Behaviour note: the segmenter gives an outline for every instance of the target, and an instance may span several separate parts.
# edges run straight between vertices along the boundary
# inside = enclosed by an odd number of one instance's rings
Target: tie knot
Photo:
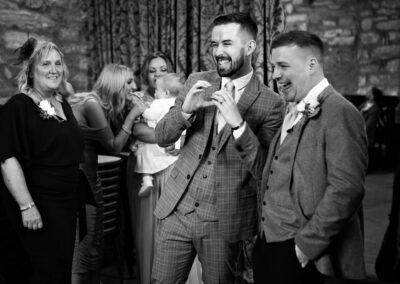
[[[224,90],[227,91],[234,99],[234,91],[235,87],[233,82],[234,81],[230,80],[224,85]]]
[[[235,86],[234,85],[232,80],[228,81],[224,86],[224,89],[229,92],[232,92]]]

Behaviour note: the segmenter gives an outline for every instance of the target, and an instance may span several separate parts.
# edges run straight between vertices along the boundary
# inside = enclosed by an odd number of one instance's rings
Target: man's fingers
[[[193,86],[193,87],[198,88],[206,88],[212,85],[208,82],[203,80],[200,80],[196,82]]]
[[[216,105],[216,103],[212,101],[204,101],[202,104],[202,106],[203,108],[211,106]]]

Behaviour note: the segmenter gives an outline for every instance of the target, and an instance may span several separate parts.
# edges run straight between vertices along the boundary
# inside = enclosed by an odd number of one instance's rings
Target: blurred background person
[[[369,173],[376,165],[377,160],[375,156],[374,146],[376,139],[376,133],[377,127],[381,123],[380,119],[382,111],[382,107],[383,93],[381,90],[376,87],[372,87],[367,97],[367,100],[359,108],[360,111],[365,121],[368,143],[369,164],[368,169]]]
[[[131,130],[135,120],[143,111],[145,107],[143,103],[139,102],[133,106],[125,117],[123,115],[128,94],[137,89],[131,69],[125,66],[116,64],[109,64],[104,67],[91,92],[79,93],[71,96],[69,100],[74,114],[83,132],[85,144],[84,151],[84,161],[79,165],[83,172],[85,181],[83,184],[89,187],[89,191],[95,203],[85,205],[86,220],[79,221],[86,225],[87,231],[80,242],[79,237],[83,232],[78,233],[75,247],[72,276],[72,284],[87,283],[100,283],[100,271],[102,262],[103,236],[103,195],[99,178],[97,173],[98,163],[97,157],[99,152],[118,155],[121,151],[131,135]],[[120,130],[115,137],[111,129],[110,123]]]
[[[8,190],[5,194],[5,207],[26,252],[31,266],[28,283],[48,283],[71,284],[71,268],[75,235],[77,211],[77,189],[79,173],[79,162],[82,158],[83,146],[83,136],[63,92],[68,76],[68,70],[65,64],[63,54],[53,42],[39,42],[31,37],[20,49],[19,61],[23,65],[18,77],[18,88],[20,93],[13,96],[1,110],[0,127],[0,135],[8,139],[0,139],[0,160],[4,182]]]

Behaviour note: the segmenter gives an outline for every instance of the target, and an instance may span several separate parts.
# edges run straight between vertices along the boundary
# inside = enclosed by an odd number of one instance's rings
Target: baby
[[[165,152],[165,149],[160,147],[156,144],[151,144],[138,141],[130,147],[136,157],[136,165],[134,169],[135,172],[143,174],[141,187],[138,194],[140,197],[148,195],[153,187],[153,177],[152,175],[165,169],[174,163],[178,158],[177,156],[173,156]],[[144,111],[142,115],[150,128],[155,128],[157,124],[164,116],[174,104],[176,98],[183,86],[178,75],[174,73],[169,73],[156,80],[155,100],[151,104],[149,108]],[[181,139],[175,142],[175,149],[180,149]]]

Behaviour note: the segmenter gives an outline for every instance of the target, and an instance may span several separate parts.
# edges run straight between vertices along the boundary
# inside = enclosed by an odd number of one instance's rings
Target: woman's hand
[[[133,107],[128,114],[128,117],[133,121],[139,117],[147,108],[146,104],[141,100],[137,100],[139,101],[136,101]]]
[[[22,212],[21,211],[23,225],[25,228],[33,230],[37,230],[43,228],[43,224],[40,213],[39,212],[36,206],[33,207]]]

